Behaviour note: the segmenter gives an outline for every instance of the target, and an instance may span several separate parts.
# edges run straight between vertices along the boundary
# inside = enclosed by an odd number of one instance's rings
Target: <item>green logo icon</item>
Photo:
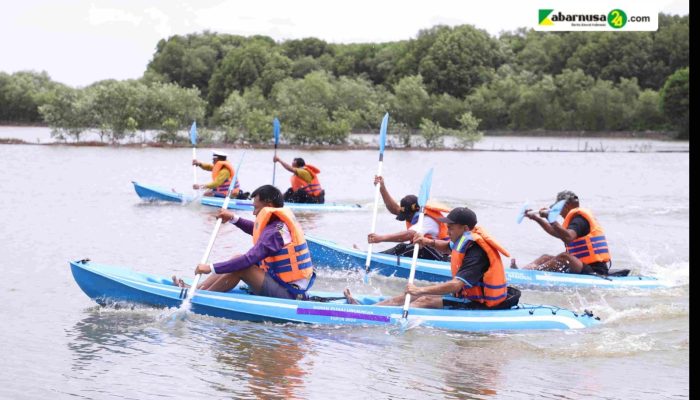
[[[539,11],[539,15],[538,22],[539,20],[539,25],[544,26],[552,26],[554,25],[552,21],[549,17],[549,16],[553,11],[553,9],[540,9]]]
[[[608,13],[608,18],[607,16],[608,23],[612,28],[619,29],[625,26],[627,22],[627,16],[625,12],[619,9],[614,9]]]

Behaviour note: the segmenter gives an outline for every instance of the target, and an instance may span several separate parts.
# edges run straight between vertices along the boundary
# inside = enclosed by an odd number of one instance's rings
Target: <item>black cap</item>
[[[397,220],[402,221],[407,220],[409,216],[419,210],[418,201],[417,196],[413,195],[408,195],[401,199],[400,204],[401,209],[399,213],[396,218]]]
[[[458,207],[450,211],[448,215],[442,218],[438,218],[438,221],[447,223],[463,225],[467,225],[472,230],[477,223],[477,219],[476,215],[473,211],[466,207]]]
[[[567,190],[563,190],[557,194],[555,201],[552,205],[552,206],[558,202],[565,199],[567,204],[570,201],[574,200],[578,201],[578,197],[573,191]]]

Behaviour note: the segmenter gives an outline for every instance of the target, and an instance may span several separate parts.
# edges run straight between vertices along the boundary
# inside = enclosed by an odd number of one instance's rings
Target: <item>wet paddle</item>
[[[219,230],[222,224],[222,219],[217,217],[216,223],[203,256],[201,259],[200,264],[206,264],[208,261],[210,253],[212,249]],[[233,178],[230,183],[225,199],[220,210],[226,210],[230,201],[230,196],[232,192],[246,152],[243,152],[236,168]],[[201,277],[201,274],[196,274],[191,286],[188,290],[185,291],[183,305],[190,302],[190,300],[194,293]]]
[[[551,207],[548,213],[547,220],[550,224],[551,223],[555,222],[561,211],[566,203],[566,200],[560,200]],[[526,215],[526,211],[529,209],[529,205],[526,201],[522,206],[519,212],[516,217],[516,221],[519,225]]]
[[[567,201],[568,200],[561,200],[557,202],[550,208],[550,209],[548,213],[547,219],[549,223],[554,223],[561,212],[561,211],[565,205]]]
[[[386,135],[389,115],[387,112],[381,121],[379,144],[379,158],[377,176],[381,176],[382,172],[384,147],[385,149]],[[375,193],[373,213],[371,228],[371,233],[375,233],[379,198],[380,194],[380,186],[378,183],[375,187]],[[368,279],[372,253],[372,243],[369,243],[365,266],[364,282],[368,283],[369,277]]]
[[[516,217],[516,221],[519,225],[522,222],[525,216],[526,210],[530,209],[529,208],[529,206],[528,202],[525,202],[522,206],[519,212]]]
[[[193,161],[196,160],[196,154],[197,134],[196,121],[193,121],[190,131],[190,140],[192,144],[192,157]],[[193,171],[193,184],[197,184],[197,167],[196,165],[192,165]]]
[[[278,119],[274,117],[273,124],[273,132],[275,144],[274,145],[274,155],[277,156],[277,150],[280,137],[280,124]],[[275,184],[276,162],[273,161],[273,170],[272,185],[274,186]]]
[[[414,227],[416,232],[422,232],[424,216],[425,206],[429,196],[431,186],[433,169],[431,168],[425,176],[421,185],[418,198],[419,212],[419,219]],[[402,329],[406,329],[408,326],[408,314],[410,305],[411,297],[410,293],[406,293],[400,325]],[[414,245],[410,271],[408,279],[408,284],[413,284],[418,256],[419,250],[419,245]]]

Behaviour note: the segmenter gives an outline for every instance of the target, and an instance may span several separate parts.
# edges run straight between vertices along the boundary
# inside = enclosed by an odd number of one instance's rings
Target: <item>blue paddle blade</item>
[[[274,118],[273,123],[273,129],[275,144],[276,146],[279,142],[280,136],[280,124],[278,119],[276,118]]]
[[[566,200],[560,200],[551,207],[548,214],[548,218],[547,219],[549,223],[552,223],[556,221],[561,211],[566,203]]]
[[[433,167],[427,173],[424,178],[421,185],[418,198],[418,204],[420,208],[424,207],[427,202],[428,198],[429,198],[432,179]]]
[[[196,121],[194,121],[191,126],[190,133],[190,139],[193,146],[196,146],[197,140],[197,132]]]
[[[525,212],[529,207],[529,205],[526,201],[522,206],[516,218],[516,222],[519,224],[521,223],[525,216]]]
[[[387,131],[387,127],[388,123],[389,115],[390,114],[386,113],[382,120],[380,130],[380,136],[379,141],[380,153],[383,153],[384,151],[386,141]]]

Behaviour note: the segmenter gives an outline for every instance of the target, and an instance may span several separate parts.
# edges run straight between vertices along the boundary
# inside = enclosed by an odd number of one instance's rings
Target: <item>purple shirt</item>
[[[284,243],[280,230],[284,226],[283,222],[273,216],[270,220],[267,226],[263,229],[257,242],[248,252],[243,255],[235,257],[229,260],[213,264],[213,272],[219,274],[228,273],[241,270],[260,263],[264,259],[273,255],[284,247]],[[240,219],[234,224],[247,234],[252,235],[254,228],[254,222],[243,218],[238,218]]]

